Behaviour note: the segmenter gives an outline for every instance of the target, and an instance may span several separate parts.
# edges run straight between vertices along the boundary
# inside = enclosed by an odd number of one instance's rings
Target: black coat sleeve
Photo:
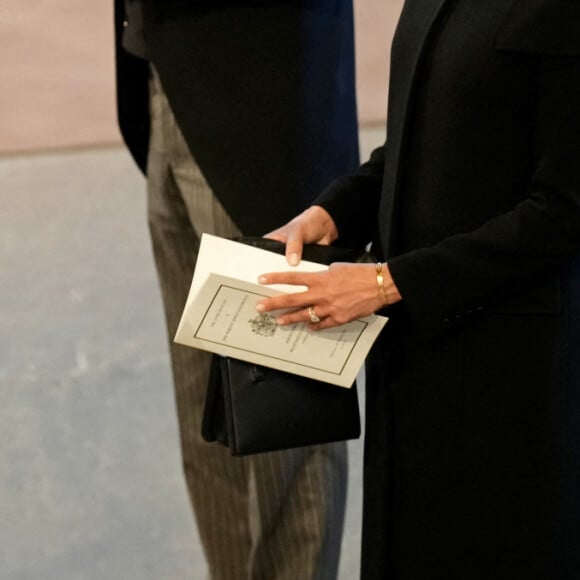
[[[368,161],[361,165],[355,173],[337,178],[316,198],[312,205],[320,205],[329,212],[336,224],[339,234],[337,245],[356,248],[364,246],[376,238],[376,226],[382,188],[384,165],[384,145],[373,151]]]
[[[538,283],[543,277],[556,276],[564,264],[580,251],[580,54],[547,54],[539,57],[539,92],[535,125],[535,167],[528,196],[510,210],[491,219],[474,231],[451,236],[434,245],[404,254],[389,261],[391,273],[418,328],[428,335],[434,334],[453,321],[475,310],[480,310]]]

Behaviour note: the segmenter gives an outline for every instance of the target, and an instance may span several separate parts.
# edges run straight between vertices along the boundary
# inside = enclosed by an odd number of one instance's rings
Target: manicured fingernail
[[[267,280],[266,276],[262,276],[264,275],[260,276],[259,275],[258,282],[261,284],[266,284]]]
[[[256,306],[256,310],[259,312],[263,312],[265,310],[265,306],[263,304],[259,303]]]
[[[289,257],[289,261],[290,265],[294,266],[298,265],[299,261],[298,254],[294,253],[291,253]]]

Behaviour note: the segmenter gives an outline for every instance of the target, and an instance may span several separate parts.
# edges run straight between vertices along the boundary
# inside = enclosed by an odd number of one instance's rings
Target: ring
[[[316,315],[315,311],[313,306],[309,306],[308,309],[308,313],[310,317],[310,322],[313,323],[319,323],[321,319]]]

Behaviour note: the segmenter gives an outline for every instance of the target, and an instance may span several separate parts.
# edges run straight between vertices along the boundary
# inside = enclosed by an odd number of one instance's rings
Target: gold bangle
[[[389,306],[389,302],[384,284],[383,269],[383,264],[380,262],[376,264],[376,277],[378,288],[378,292],[383,301],[385,306]]]

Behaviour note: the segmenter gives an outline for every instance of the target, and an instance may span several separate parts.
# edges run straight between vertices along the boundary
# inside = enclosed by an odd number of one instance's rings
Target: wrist
[[[402,300],[402,298],[391,275],[387,263],[378,262],[375,269],[376,275],[377,291],[378,295],[385,307],[386,307]]]

